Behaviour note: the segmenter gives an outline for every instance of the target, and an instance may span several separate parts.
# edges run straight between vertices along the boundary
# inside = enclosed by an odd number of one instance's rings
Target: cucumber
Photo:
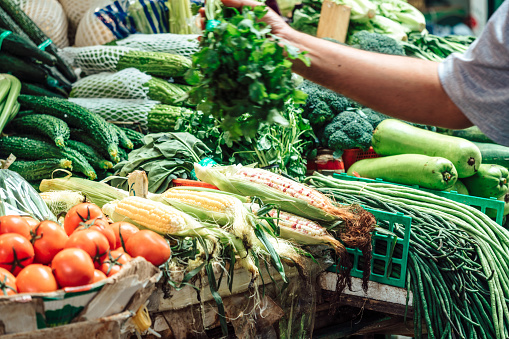
[[[379,124],[373,133],[372,144],[374,151],[382,156],[404,154],[419,154],[434,157],[442,157],[451,161],[456,169],[459,178],[465,178],[474,175],[478,170],[482,160],[481,153],[478,147],[470,141],[456,137],[444,135],[421,129],[407,124],[401,121],[393,119],[386,119]]]
[[[26,61],[9,54],[2,51],[0,54],[0,73],[8,73],[13,75],[21,81],[26,81],[33,82],[41,84],[45,84],[48,76],[44,69],[33,63],[30,63]]]
[[[21,94],[25,94],[37,96],[45,96],[52,97],[65,98],[62,94],[56,93],[40,85],[24,82],[22,84],[21,90]]]
[[[56,58],[52,55],[40,49],[28,39],[21,36],[15,33],[11,33],[2,41],[1,48],[2,52],[7,52],[13,55],[20,57],[32,57],[37,60],[45,64],[52,66],[56,64]],[[4,34],[7,30],[0,28],[0,34]]]
[[[45,114],[32,114],[30,115],[23,115],[18,117],[9,123],[9,127],[19,134],[23,134],[25,133],[45,136],[53,140],[58,147],[64,147],[70,135],[70,130],[67,124],[61,119]]]
[[[348,170],[347,174],[352,175],[357,174],[362,177],[375,179],[379,178],[391,182],[409,185],[417,185],[424,188],[439,190],[445,190],[451,188],[456,182],[458,177],[457,172],[452,162],[447,159],[439,157],[430,157],[425,155],[413,154],[403,154],[378,158],[360,160],[354,163]]]
[[[504,146],[492,143],[481,143],[473,142],[480,149],[482,156],[482,163],[489,164],[495,164],[500,165],[505,167],[509,167],[509,147]]]
[[[490,197],[498,198],[507,193],[509,188],[508,184],[509,176],[509,172],[507,168],[498,165],[482,164],[476,174],[468,178],[462,180],[471,195],[486,198],[492,198]]]
[[[449,189],[446,190],[449,191],[454,191],[458,193],[458,194],[469,195],[468,189],[466,187],[460,180],[457,180],[455,184]]]
[[[454,130],[452,131],[452,135],[458,137],[466,139],[473,142],[491,143],[495,143],[490,139],[476,126],[472,126],[472,127],[466,129],[460,130]]]

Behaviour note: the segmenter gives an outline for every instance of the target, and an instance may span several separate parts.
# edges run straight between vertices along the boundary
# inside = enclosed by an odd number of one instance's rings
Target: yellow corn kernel
[[[190,190],[176,189],[170,189],[162,194],[163,197],[177,200],[184,203],[197,206],[206,210],[225,213],[230,208],[234,206],[238,200],[235,198],[224,194],[218,193],[206,192]]]
[[[119,201],[115,206],[115,213],[128,218],[141,226],[150,229],[159,233],[171,234],[179,232],[184,230],[190,228],[186,221],[184,213],[168,205],[139,197],[132,196]]]

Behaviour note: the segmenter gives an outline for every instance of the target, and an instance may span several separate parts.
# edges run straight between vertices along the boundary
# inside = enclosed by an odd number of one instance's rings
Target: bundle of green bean
[[[409,271],[411,287],[414,293],[415,320],[420,319],[422,315],[425,319],[430,338],[440,337],[444,338],[453,337],[453,333],[463,338],[507,338],[509,325],[507,303],[509,281],[507,270],[509,259],[507,255],[509,232],[501,227],[481,212],[474,208],[414,189],[388,184],[371,184],[341,180],[318,175],[305,179],[309,183],[319,188],[323,192],[331,194],[336,200],[350,202],[355,197],[362,205],[392,211],[397,211],[412,216],[411,249],[409,256]],[[420,322],[416,321],[416,332],[420,333]]]

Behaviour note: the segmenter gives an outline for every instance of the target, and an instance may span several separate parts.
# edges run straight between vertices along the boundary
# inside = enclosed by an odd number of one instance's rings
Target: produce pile
[[[68,0],[60,0],[71,27],[69,39],[75,46],[60,49],[33,23],[39,19],[32,10],[30,19],[15,3],[0,3],[0,36],[2,43],[0,73],[0,195],[0,274],[4,296],[19,293],[46,293],[67,287],[87,285],[117,274],[128,261],[141,256],[164,272],[160,285],[168,295],[190,285],[203,273],[208,277],[210,291],[215,301],[223,335],[228,335],[224,304],[218,292],[222,279],[214,270],[219,267],[231,292],[239,265],[252,277],[249,289],[255,305],[261,303],[261,286],[272,280],[285,313],[278,330],[289,337],[311,337],[315,306],[301,306],[314,297],[315,277],[333,264],[337,264],[337,296],[350,287],[353,264],[348,251],[362,251],[364,292],[371,273],[384,274],[385,268],[371,258],[378,233],[404,239],[404,229],[390,230],[363,208],[412,216],[407,271],[396,265],[386,272],[394,278],[404,277],[413,297],[415,336],[421,338],[424,326],[429,337],[452,338],[507,338],[509,315],[505,301],[509,296],[507,230],[492,220],[500,216],[492,211],[483,212],[434,194],[449,190],[483,199],[493,198],[505,201],[504,216],[509,213],[509,149],[492,142],[476,128],[454,131],[395,120],[292,73],[292,59],[310,63],[308,57],[272,35],[270,27],[258,20],[267,10],[262,6],[237,11],[223,8],[219,0],[205,3],[206,27],[203,31],[192,23],[197,10],[187,1],[131,1],[116,11],[105,3],[93,6],[85,0],[80,10]],[[347,45],[372,52],[439,61],[455,52],[463,53],[475,39],[471,37],[438,37],[426,32],[423,14],[403,0],[334,0],[352,8]],[[315,160],[318,149],[326,149],[334,160],[351,151],[369,152],[374,158],[355,161],[346,169],[349,176],[385,180],[372,183],[308,174],[307,163]],[[315,35],[323,2],[307,0],[294,11],[292,27]],[[296,278],[301,292],[289,287]],[[403,257],[398,247],[391,256]],[[244,315],[254,322],[257,315]],[[294,269],[299,277],[289,278]],[[26,10],[28,0],[19,5]]]

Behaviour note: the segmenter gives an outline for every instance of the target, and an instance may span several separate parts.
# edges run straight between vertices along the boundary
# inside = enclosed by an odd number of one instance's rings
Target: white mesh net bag
[[[97,98],[92,99],[78,98],[70,98],[69,100],[98,114],[108,121],[115,122],[139,124],[142,128],[146,128],[148,113],[160,102],[141,99],[119,99]]]
[[[68,22],[64,11],[60,3],[56,0],[14,0],[20,7],[34,22],[52,41],[57,46],[61,48],[69,46],[68,35]]]
[[[105,72],[88,76],[74,83],[70,96],[78,98],[107,98],[130,99],[147,99],[149,89],[146,84],[152,77],[134,68],[128,68],[115,73],[107,73]]]
[[[84,15],[79,23],[76,34],[75,39],[75,46],[79,47],[88,46],[101,45],[116,40],[113,34],[107,26],[99,19],[95,15],[96,7],[100,7],[111,2],[112,1],[105,1],[94,4],[93,8],[90,8]]]
[[[140,50],[156,52],[163,52],[182,55],[183,56],[190,57],[199,50],[199,43],[198,39],[199,35],[191,34],[175,34],[168,33],[164,34],[133,34],[123,39],[115,41],[116,45],[135,48]]]
[[[89,47],[72,47],[64,48],[60,53],[61,56],[70,62],[73,66],[81,69],[85,74],[92,74],[100,72],[116,72],[116,66],[120,57],[126,53],[136,49],[119,46],[91,46]]]

